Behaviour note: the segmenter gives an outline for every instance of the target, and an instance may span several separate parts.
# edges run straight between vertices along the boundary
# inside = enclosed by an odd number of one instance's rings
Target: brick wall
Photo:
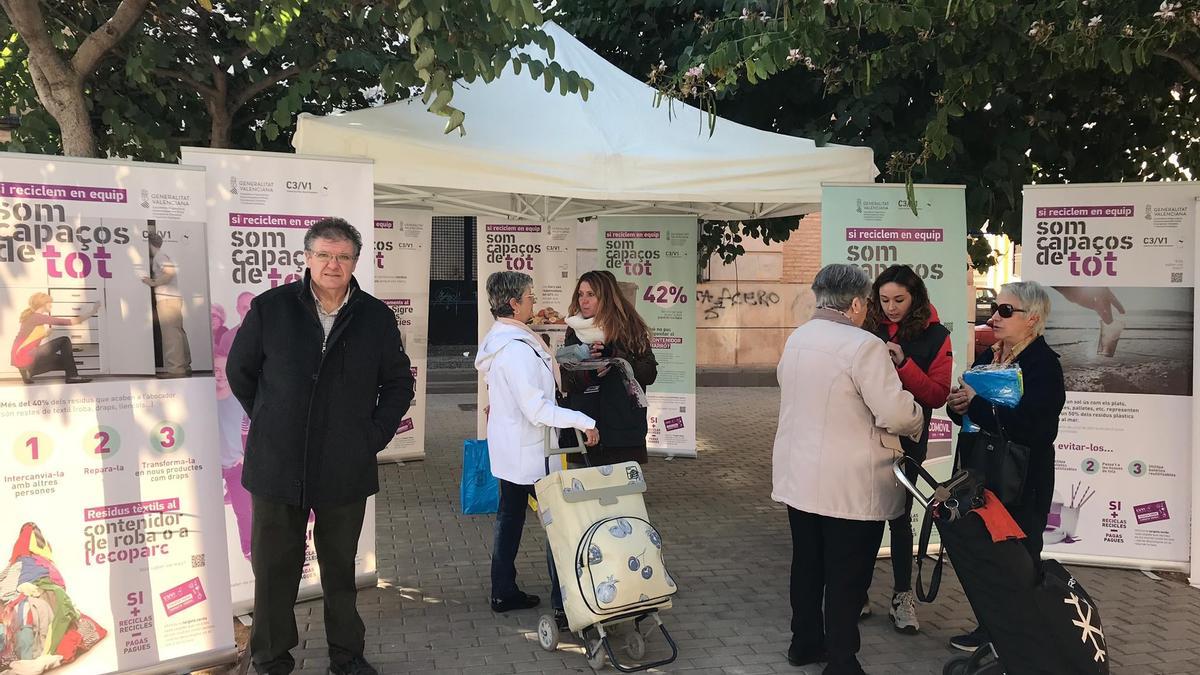
[[[783,275],[781,280],[788,283],[811,283],[821,265],[821,216],[819,212],[808,215],[801,219],[799,228],[792,233],[788,240],[782,244],[783,262]]]

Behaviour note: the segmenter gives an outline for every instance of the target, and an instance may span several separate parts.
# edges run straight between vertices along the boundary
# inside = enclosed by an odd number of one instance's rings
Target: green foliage
[[[1200,167],[1200,70],[1200,1],[1171,3],[1107,0],[937,0],[781,0],[777,2],[682,2],[590,0],[566,6],[564,24],[589,45],[630,73],[647,79],[664,93],[750,126],[832,142],[872,147],[884,181],[966,184],[969,234],[1002,232],[1020,241],[1021,186],[1028,183],[1179,179]],[[711,228],[710,246],[729,259],[737,248],[719,234],[739,231],[733,223]],[[991,264],[987,242],[975,235],[969,247],[977,267]],[[791,224],[781,219],[766,229],[784,239]]]
[[[88,101],[101,152],[149,160],[173,161],[184,144],[287,151],[298,113],[326,114],[338,110],[354,109],[419,95],[430,111],[447,119],[445,131],[465,133],[465,114],[452,103],[457,82],[492,81],[509,65],[525,68],[549,90],[586,96],[594,84],[552,61],[553,41],[539,28],[544,19],[532,0],[464,0],[450,4],[423,0],[276,0],[248,1],[158,0],[148,9],[139,28],[122,43],[87,84]],[[26,111],[9,147],[15,150],[52,153],[58,145],[56,125],[42,112],[28,75],[23,46],[0,13],[0,36],[11,36],[9,54],[0,56],[0,107]],[[117,0],[88,0],[85,11],[69,0],[43,1],[49,31],[69,50],[73,36],[89,31],[118,4]],[[551,53],[550,62],[513,55],[514,49],[536,44]]]

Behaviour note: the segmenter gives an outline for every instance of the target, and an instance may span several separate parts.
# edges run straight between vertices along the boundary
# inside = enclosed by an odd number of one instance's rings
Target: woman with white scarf
[[[596,419],[603,441],[587,454],[592,465],[613,464],[628,461],[647,462],[647,410],[644,392],[657,378],[657,363],[652,350],[648,325],[638,314],[632,301],[624,295],[614,275],[610,271],[588,271],[579,278],[570,306],[565,346],[574,346],[585,359],[618,359],[600,370],[575,369],[561,358],[563,389],[567,396],[566,405]]]
[[[487,425],[488,450],[493,475],[500,480],[500,497],[495,526],[491,568],[491,608],[497,612],[533,608],[541,602],[538,596],[521,592],[516,583],[515,561],[524,527],[527,499],[534,494],[534,483],[549,473],[550,465],[545,455],[546,432],[549,426],[552,440],[557,436],[553,428],[574,428],[585,432],[587,446],[600,442],[595,420],[586,415],[556,405],[553,360],[542,341],[527,325],[534,315],[534,297],[531,278],[526,274],[506,271],[492,274],[486,281],[490,310],[496,321],[481,343],[474,366],[485,376],[490,406]],[[548,555],[553,605],[561,609],[562,602],[552,558]]]

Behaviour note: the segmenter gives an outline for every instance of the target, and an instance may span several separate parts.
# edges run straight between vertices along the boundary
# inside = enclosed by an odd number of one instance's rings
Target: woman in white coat
[[[897,435],[919,435],[924,421],[921,408],[903,388],[884,342],[861,328],[868,308],[872,280],[858,267],[835,263],[819,270],[813,284],[817,308],[811,320],[797,328],[788,339],[776,372],[782,393],[779,422],[773,453],[773,499],[787,505],[793,543],[791,574],[792,639],[787,656],[793,666],[827,661],[824,675],[857,675],[864,672],[856,657],[860,644],[857,619],[866,599],[885,522],[903,513],[903,492],[892,473],[892,461],[902,453]]]
[[[551,428],[550,441],[555,444],[557,437],[552,428],[575,428],[585,432],[587,446],[595,445],[599,439],[595,421],[582,413],[555,405],[556,384],[552,358],[542,340],[526,326],[534,314],[534,297],[531,277],[520,272],[496,272],[486,282],[490,310],[496,321],[481,343],[474,366],[485,376],[490,404],[487,425],[488,447],[492,473],[500,480],[500,498],[495,525],[491,567],[491,608],[497,612],[533,608],[541,602],[538,596],[521,592],[516,583],[515,561],[524,527],[527,499],[534,494],[534,483],[549,473],[550,464],[545,455],[547,428]],[[554,609],[561,610],[562,602],[552,558],[548,555]]]

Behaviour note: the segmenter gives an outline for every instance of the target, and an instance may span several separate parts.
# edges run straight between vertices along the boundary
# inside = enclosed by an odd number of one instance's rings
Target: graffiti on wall
[[[770,289],[755,289],[719,287],[698,289],[696,296],[698,302],[703,311],[703,319],[707,321],[720,319],[724,310],[737,305],[741,305],[757,307],[768,307],[781,303],[781,297],[778,292]]]

